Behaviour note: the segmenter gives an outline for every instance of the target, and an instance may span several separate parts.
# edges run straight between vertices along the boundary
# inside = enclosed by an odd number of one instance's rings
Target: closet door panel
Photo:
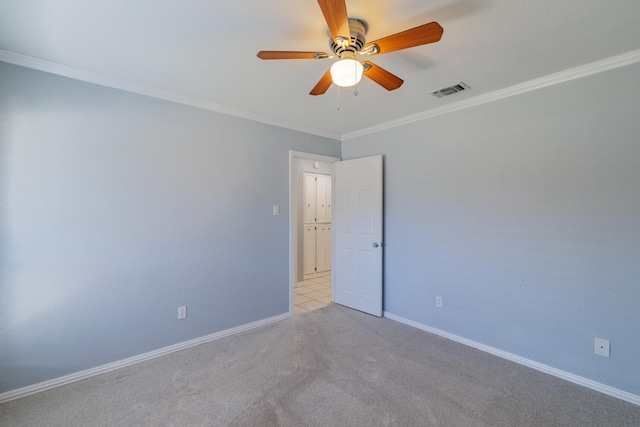
[[[326,267],[326,271],[330,271],[332,268],[331,262],[332,258],[332,229],[331,224],[328,224],[328,228],[327,232],[325,245],[324,247],[325,251]]]
[[[327,208],[328,208],[326,199],[327,187],[327,175],[317,175],[317,195],[316,202],[317,200],[316,211],[316,218],[317,222],[322,223],[328,222],[327,217]]]
[[[326,187],[325,191],[326,207],[325,216],[327,224],[332,222],[332,213],[331,209],[332,203],[332,181],[331,176],[326,176]]]
[[[316,272],[317,247],[316,236],[316,229],[315,225],[304,225],[304,275],[312,274]]]
[[[317,229],[317,268],[317,272],[323,272],[331,270],[331,224],[318,224]]]
[[[304,206],[303,219],[304,223],[314,223],[316,220],[317,199],[316,178],[315,174],[310,174],[304,173]]]

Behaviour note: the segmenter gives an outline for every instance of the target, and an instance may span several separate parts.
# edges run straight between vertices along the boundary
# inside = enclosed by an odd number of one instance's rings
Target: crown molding
[[[210,101],[119,79],[57,63],[0,49],[0,61],[108,87],[178,103],[219,113],[335,140],[345,141],[373,133],[461,110],[517,95],[591,75],[640,62],[640,49],[607,58],[531,80],[508,87],[424,111],[341,135],[296,123],[215,103]]]
[[[591,75],[640,62],[640,49],[607,58],[565,70],[487,93],[414,114],[342,135],[342,141],[344,141],[369,134],[419,121],[460,110],[469,108],[517,95]]]
[[[128,81],[115,78],[85,70],[9,51],[0,49],[0,61],[78,80],[164,100],[245,119],[335,140],[341,140],[341,135],[296,123],[215,103],[207,100],[160,89]]]

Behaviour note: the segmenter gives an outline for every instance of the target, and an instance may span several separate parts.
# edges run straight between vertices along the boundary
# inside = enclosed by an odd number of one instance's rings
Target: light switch
[[[274,216],[278,216],[280,213],[279,205],[273,205],[273,214]]]

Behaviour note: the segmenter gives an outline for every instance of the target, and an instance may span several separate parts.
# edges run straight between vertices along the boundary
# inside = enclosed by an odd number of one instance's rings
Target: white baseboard
[[[288,312],[283,314],[260,320],[201,337],[179,343],[165,347],[142,354],[103,365],[49,380],[21,388],[2,393],[0,393],[0,403],[2,403],[51,389],[74,382],[82,380],[152,359],[202,344],[232,335],[265,326],[285,319],[291,317],[291,313]]]
[[[640,396],[561,370],[487,345],[459,336],[455,335],[439,329],[422,324],[385,311],[382,315],[387,318],[428,332],[500,357],[531,368],[597,391],[626,401],[640,406]]]

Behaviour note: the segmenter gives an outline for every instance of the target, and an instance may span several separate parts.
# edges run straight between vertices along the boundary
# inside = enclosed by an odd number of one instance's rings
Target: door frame
[[[297,171],[296,164],[297,160],[303,160],[318,161],[328,163],[334,163],[341,160],[341,158],[291,150],[289,152],[289,315],[293,316],[294,294],[294,288],[297,281],[298,271],[298,229],[299,221],[297,213],[298,205],[303,202],[296,196],[298,195],[297,186],[304,184],[297,181]],[[332,245],[332,254],[333,252],[333,243]]]

